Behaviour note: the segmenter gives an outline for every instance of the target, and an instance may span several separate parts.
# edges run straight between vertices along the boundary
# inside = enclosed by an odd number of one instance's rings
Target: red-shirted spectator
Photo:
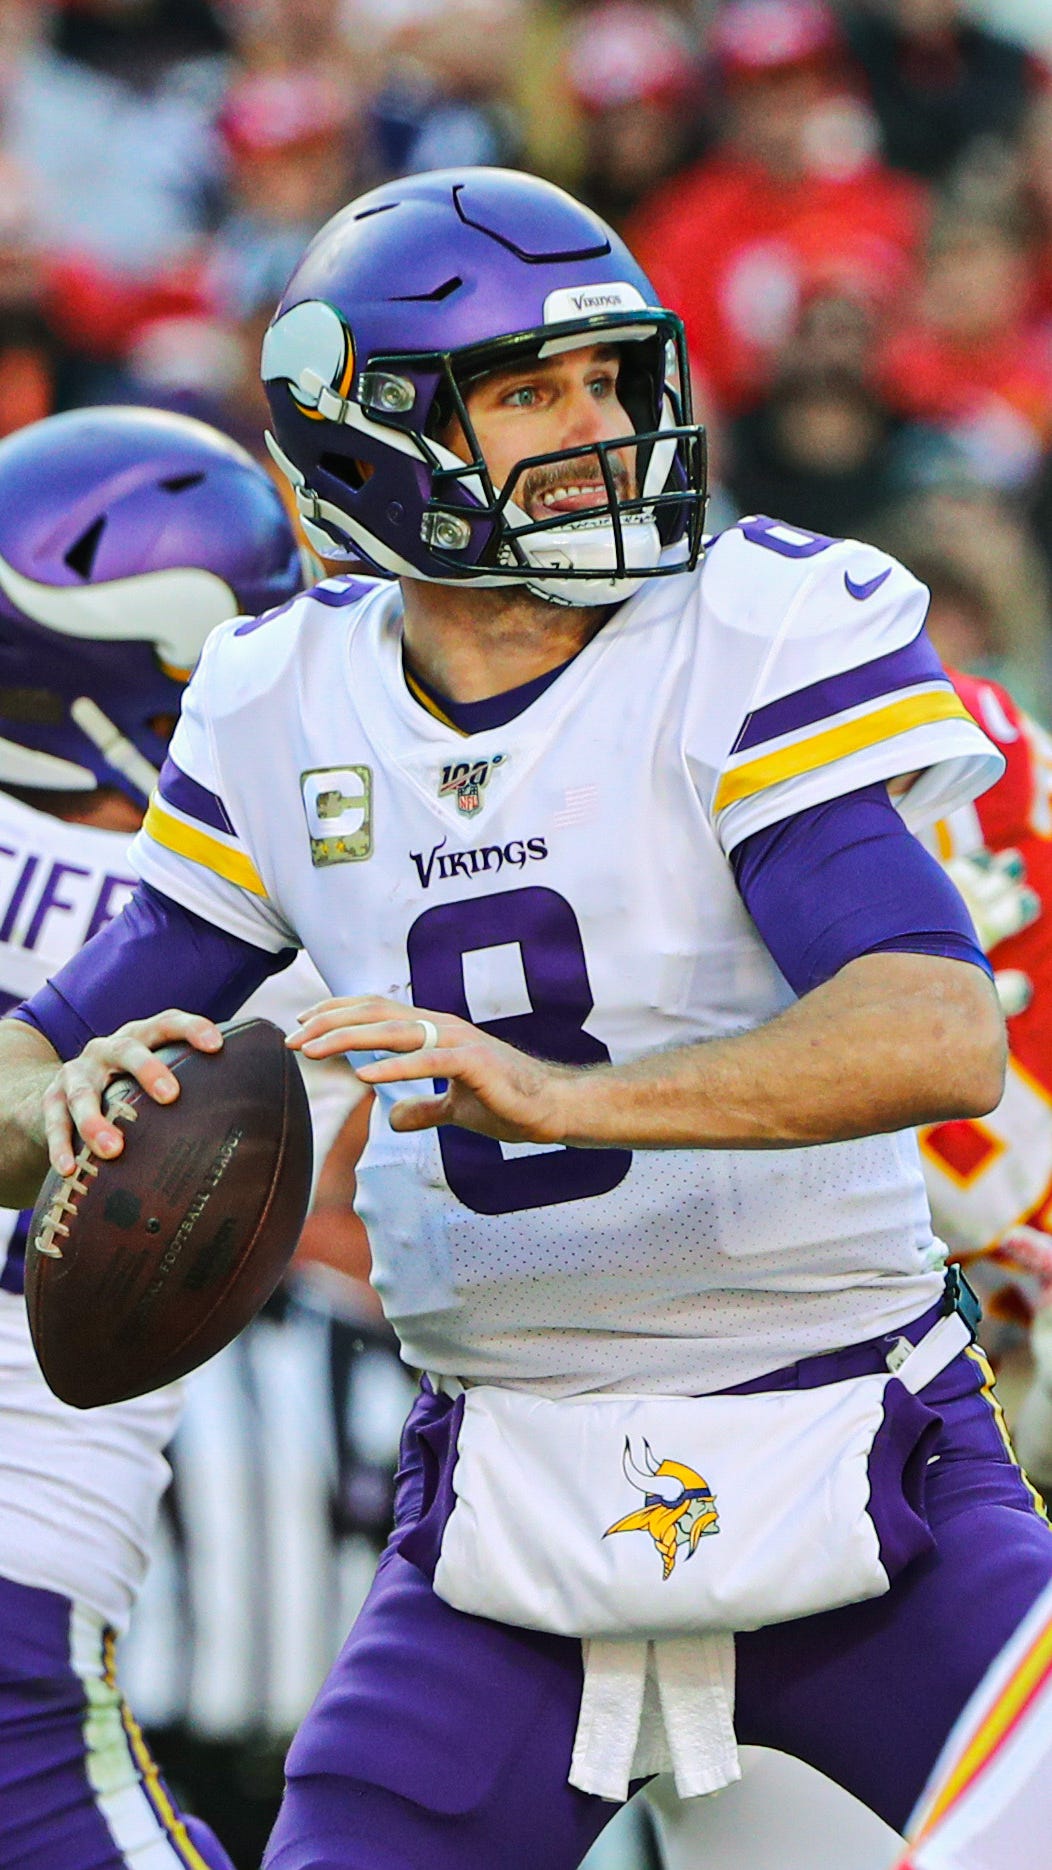
[[[838,27],[820,0],[731,0],[714,24],[710,47],[727,109],[722,137],[714,154],[665,187],[643,207],[629,228],[629,238],[661,294],[686,320],[691,353],[703,386],[721,411],[735,413],[755,400],[769,378],[772,361],[797,320],[802,283],[819,261],[896,284],[906,274],[926,220],[926,196],[917,184],[884,168],[874,152],[874,121],[845,78]]]
[[[1027,481],[1052,441],[1052,333],[1047,323],[1035,317],[1031,242],[1025,225],[1009,203],[999,207],[948,206],[933,229],[917,317],[889,336],[881,374],[886,393],[903,414],[935,422],[953,431],[967,448],[977,474],[995,484],[1014,485]]]

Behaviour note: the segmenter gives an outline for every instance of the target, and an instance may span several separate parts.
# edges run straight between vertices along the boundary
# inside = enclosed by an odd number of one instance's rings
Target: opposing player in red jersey
[[[1003,687],[985,679],[954,672],[953,681],[963,702],[1004,754],[1007,770],[989,793],[933,828],[936,849],[967,900],[981,940],[991,959],[1008,1025],[1011,1052],[1004,1096],[997,1110],[985,1118],[938,1125],[921,1132],[922,1157],[936,1231],[962,1260],[1003,1266],[1011,1276],[1008,1283],[983,1282],[987,1313],[1032,1323],[1035,1380],[1012,1431],[1019,1453],[1040,1484],[1052,1482],[1052,913],[1052,738],[1020,708]]]
[[[1009,1084],[999,1110],[982,1120],[939,1125],[924,1133],[924,1152],[932,1194],[951,1245],[963,1252],[989,1249],[1020,1223],[1048,1232],[1052,1221],[1052,921],[1040,913],[1052,900],[1052,739],[994,682],[958,673],[952,679],[965,705],[998,745],[1007,762],[1004,776],[986,795],[935,826],[932,835],[939,855],[963,890],[1000,980],[999,991],[1009,1023],[1012,1060]]]
[[[932,835],[938,854],[965,895],[994,968],[1009,1030],[1012,1057],[1004,1098],[996,1111],[983,1119],[938,1125],[922,1132],[922,1152],[938,1230],[962,1259],[978,1253],[1009,1261],[1046,1284],[1052,1276],[1052,1254],[1035,1235],[1052,1234],[1052,919],[1041,912],[1052,903],[1052,739],[996,683],[957,672],[953,678],[958,693],[1001,750],[1007,763],[1003,777],[985,796],[935,826]]]

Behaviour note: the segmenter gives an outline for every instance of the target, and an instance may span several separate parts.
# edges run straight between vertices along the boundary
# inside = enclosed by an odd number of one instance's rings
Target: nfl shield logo
[[[456,788],[456,802],[459,811],[467,815],[473,815],[481,806],[481,791],[478,783],[472,780],[467,780]]]

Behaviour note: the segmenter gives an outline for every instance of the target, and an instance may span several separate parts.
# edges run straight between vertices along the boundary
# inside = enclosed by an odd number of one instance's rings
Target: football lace
[[[84,1145],[76,1157],[72,1176],[63,1180],[49,1206],[34,1244],[40,1254],[58,1260],[63,1258],[62,1248],[56,1244],[56,1236],[68,1238],[70,1229],[63,1219],[64,1215],[74,1216],[77,1211],[77,1201],[71,1197],[86,1194],[88,1183],[80,1178],[87,1175],[94,1179],[99,1175],[99,1164],[93,1160],[90,1146]],[[134,1107],[118,1097],[107,1110],[107,1117],[112,1120],[122,1119],[129,1123],[137,1121],[137,1112]]]

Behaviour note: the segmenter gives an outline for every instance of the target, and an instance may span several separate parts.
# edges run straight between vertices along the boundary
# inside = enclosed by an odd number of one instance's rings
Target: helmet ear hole
[[[372,476],[374,469],[372,464],[346,455],[325,451],[319,456],[319,465],[328,473],[354,491],[360,491]]]

